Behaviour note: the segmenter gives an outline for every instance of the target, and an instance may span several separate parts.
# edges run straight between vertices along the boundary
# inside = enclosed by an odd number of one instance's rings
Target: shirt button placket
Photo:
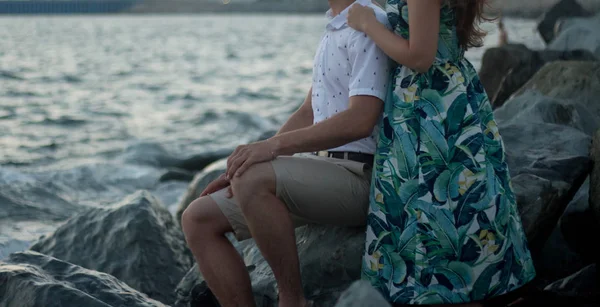
[[[320,54],[321,62],[320,73],[319,77],[320,77],[322,81],[321,86],[321,95],[322,95],[321,99],[322,103],[321,105],[322,109],[327,109],[326,103],[329,98],[326,85],[325,87],[325,80],[328,76],[327,75],[327,70],[328,64],[327,57],[330,52],[330,46],[332,38],[331,37],[331,32],[326,37],[326,41],[321,51],[321,56]]]

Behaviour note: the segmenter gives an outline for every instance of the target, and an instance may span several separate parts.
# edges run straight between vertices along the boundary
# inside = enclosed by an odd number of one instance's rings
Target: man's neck
[[[355,0],[328,0],[332,13],[333,17],[338,15],[345,9],[355,2]]]

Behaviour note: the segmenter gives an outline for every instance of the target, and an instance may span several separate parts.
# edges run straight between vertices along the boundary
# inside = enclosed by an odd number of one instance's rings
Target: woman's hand
[[[226,179],[231,180],[234,176],[236,177],[240,176],[251,166],[258,163],[274,160],[276,156],[275,152],[276,148],[272,140],[267,140],[246,145],[238,146],[231,156],[228,158],[227,163]]]
[[[367,27],[374,22],[378,22],[373,9],[369,7],[358,4],[353,4],[349,10],[348,17],[348,25],[354,29],[358,31],[365,32]]]

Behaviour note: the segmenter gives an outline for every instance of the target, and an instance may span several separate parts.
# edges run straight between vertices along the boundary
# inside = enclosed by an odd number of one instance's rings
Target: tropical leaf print
[[[455,27],[456,20],[451,8],[444,4],[441,10],[440,32],[436,60],[428,72],[422,74],[401,66],[395,72],[392,89],[385,104],[375,161],[367,229],[370,234],[363,260],[362,278],[367,280],[389,300],[399,304],[453,304],[480,300],[504,294],[522,286],[536,277],[511,185],[504,147],[488,98],[474,68],[463,56],[464,52],[459,47]],[[408,5],[404,0],[388,0],[388,17],[398,35],[409,39]]]

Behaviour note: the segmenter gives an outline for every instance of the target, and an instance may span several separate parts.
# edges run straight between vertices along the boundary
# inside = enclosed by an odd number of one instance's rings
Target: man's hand
[[[238,146],[232,155],[228,158],[227,163],[226,179],[231,180],[234,176],[239,177],[251,166],[258,163],[274,160],[276,156],[276,147],[272,139],[267,140],[250,144]]]
[[[203,197],[228,187],[228,190],[227,197],[230,198],[233,196],[230,184],[230,181],[226,179],[226,175],[222,173],[222,175],[208,185],[200,195],[200,197]]]

